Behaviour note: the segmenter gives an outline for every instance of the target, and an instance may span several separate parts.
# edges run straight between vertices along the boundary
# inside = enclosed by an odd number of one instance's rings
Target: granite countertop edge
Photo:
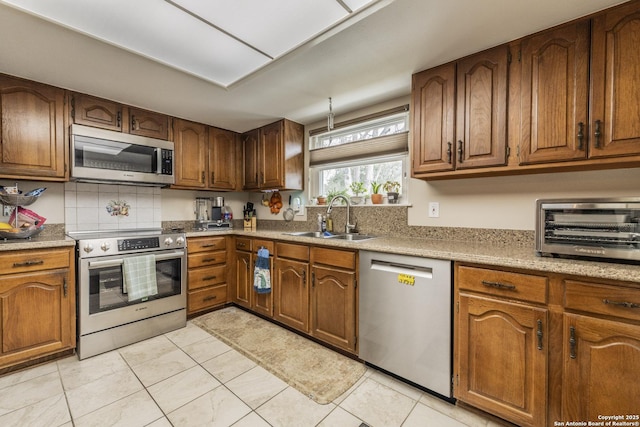
[[[235,229],[221,231],[186,231],[186,237],[197,237],[233,235],[285,241],[347,249],[364,250],[483,264],[489,266],[507,267],[547,272],[640,283],[640,265],[620,263],[545,257],[537,256],[533,246],[501,245],[482,242],[439,240],[379,236],[373,239],[355,242],[351,241],[295,236],[282,231],[261,230],[252,232]],[[0,242],[0,252],[17,250],[74,246],[76,241],[66,236],[55,235],[19,241],[9,240]]]

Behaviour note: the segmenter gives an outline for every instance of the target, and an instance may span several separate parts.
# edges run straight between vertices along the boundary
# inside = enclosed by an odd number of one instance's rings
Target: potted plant
[[[365,187],[363,182],[359,181],[356,182],[352,182],[350,186],[351,191],[353,195],[350,199],[352,204],[361,204],[367,191]],[[360,195],[362,194],[363,196]]]
[[[325,195],[320,195],[316,197],[318,206],[319,205],[325,205],[327,200]]]
[[[330,203],[336,196],[340,195],[347,196],[347,189],[339,190],[336,189],[329,192],[327,196],[327,202]],[[343,200],[339,200],[333,205],[337,204],[341,205],[345,202]]]
[[[386,181],[383,186],[385,192],[387,192],[388,201],[390,204],[394,204],[398,203],[399,195],[400,183],[396,181]]]
[[[382,204],[383,199],[383,195],[379,194],[380,188],[382,184],[374,181],[372,183],[371,181],[372,191],[371,198],[372,204]]]

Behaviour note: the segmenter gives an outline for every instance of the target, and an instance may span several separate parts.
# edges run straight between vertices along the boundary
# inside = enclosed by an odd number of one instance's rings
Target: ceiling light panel
[[[269,62],[269,58],[190,15],[163,1],[155,0],[59,0],[55,1],[33,0],[3,0],[3,2],[75,30],[224,86],[227,86]]]
[[[212,0],[208,1],[196,0],[170,0],[175,4],[179,5],[270,56],[276,58],[301,45],[334,25],[349,16],[347,12],[336,0]],[[356,3],[368,3],[371,1],[359,0],[350,0]]]
[[[354,12],[356,12],[363,7],[369,4],[374,3],[375,3],[375,1],[369,0],[341,0]]]

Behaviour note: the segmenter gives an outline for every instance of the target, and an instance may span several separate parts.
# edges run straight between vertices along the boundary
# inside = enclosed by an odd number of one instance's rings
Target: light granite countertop
[[[350,241],[290,235],[283,231],[273,231],[261,230],[254,232],[247,232],[236,229],[221,231],[188,231],[185,236],[192,237],[234,235],[285,241],[339,248],[364,250],[476,263],[490,265],[535,270],[546,272],[575,275],[640,283],[640,265],[542,257],[536,256],[533,246],[501,244],[495,242],[442,240],[420,238],[379,236],[373,239],[361,241]],[[26,240],[0,240],[0,252],[17,250],[75,246],[75,241],[62,234],[39,236]]]

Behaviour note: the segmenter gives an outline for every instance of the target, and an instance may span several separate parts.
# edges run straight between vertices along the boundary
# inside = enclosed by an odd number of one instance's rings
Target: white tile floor
[[[423,427],[498,426],[493,422],[449,404],[370,368],[350,390],[328,405],[319,405],[237,352],[189,322],[186,328],[81,361],[74,356],[19,372],[0,377],[0,426],[127,426],[194,426],[198,425],[247,427],[286,426],[359,427],[363,422],[372,427]]]

